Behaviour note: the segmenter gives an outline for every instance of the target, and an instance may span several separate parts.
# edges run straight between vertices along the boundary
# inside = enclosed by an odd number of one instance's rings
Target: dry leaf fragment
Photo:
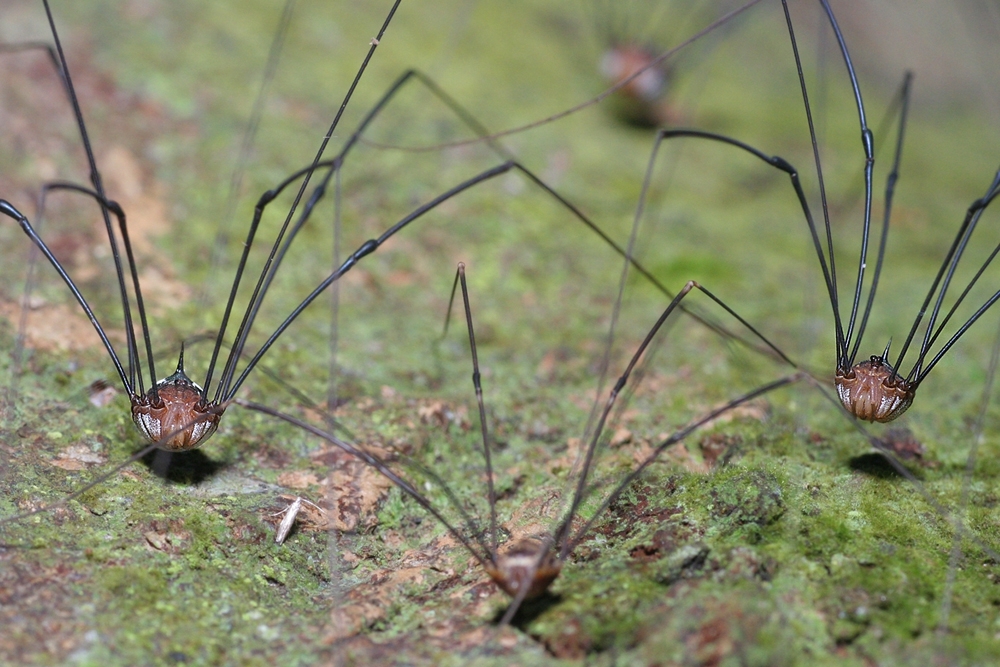
[[[102,455],[93,451],[85,445],[79,444],[74,444],[62,451],[57,458],[51,461],[51,464],[62,469],[72,471],[83,470],[93,465],[105,463],[107,459]]]
[[[632,441],[632,434],[629,429],[622,427],[616,430],[612,436],[609,444],[612,447],[619,447]]]

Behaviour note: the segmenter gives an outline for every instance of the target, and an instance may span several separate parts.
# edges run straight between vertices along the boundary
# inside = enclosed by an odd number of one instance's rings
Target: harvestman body
[[[837,368],[835,375],[835,386],[842,404],[849,412],[861,420],[884,423],[892,421],[903,414],[911,405],[915,396],[916,386],[900,376],[887,360],[889,349],[888,345],[883,355],[874,355],[867,361],[860,362],[847,369]]]
[[[144,396],[131,398],[132,419],[147,441],[158,443],[159,448],[169,451],[185,451],[197,447],[216,431],[223,412],[218,407],[205,400],[204,390],[183,373],[183,351],[175,373],[160,381]]]

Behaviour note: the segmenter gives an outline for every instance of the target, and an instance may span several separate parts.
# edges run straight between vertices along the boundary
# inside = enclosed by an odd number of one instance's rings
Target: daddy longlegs
[[[870,318],[885,254],[895,186],[898,178],[907,111],[910,98],[910,74],[906,76],[901,93],[901,111],[895,152],[885,191],[885,205],[878,237],[877,258],[867,290],[865,281],[873,202],[874,138],[868,126],[859,85],[843,38],[829,5],[824,3],[848,70],[856,101],[865,156],[864,177],[865,181],[863,233],[855,289],[846,323],[841,313],[830,218],[818,149],[814,152],[822,202],[822,228],[818,225],[801,184],[798,170],[782,157],[769,155],[730,136],[698,130],[662,130],[660,139],[691,137],[720,142],[743,150],[788,175],[801,206],[818,259],[834,317],[837,352],[836,356],[835,387],[845,409],[858,419],[883,423],[893,421],[910,408],[918,388],[930,372],[965,333],[1000,297],[1000,289],[988,298],[950,334],[942,338],[948,324],[1000,250],[1000,243],[987,258],[951,305],[945,309],[945,301],[961,260],[979,221],[1000,190],[1000,172],[992,179],[984,194],[969,205],[965,218],[938,271],[894,362],[889,359],[891,340],[881,354],[875,354],[865,361],[856,362],[864,333]],[[915,339],[920,341],[916,359],[906,375],[897,371]],[[805,82],[801,79],[811,139],[816,147],[816,131],[813,124]],[[796,63],[802,68],[793,33],[792,42]]]
[[[624,371],[600,406],[596,424],[585,436],[587,440],[574,467],[571,498],[550,534],[523,536],[506,544],[500,543],[497,510],[497,496],[489,422],[485,403],[471,307],[464,264],[459,263],[452,291],[452,302],[460,285],[471,355],[472,376],[477,406],[490,525],[486,530],[476,524],[465,507],[437,473],[424,466],[411,466],[411,470],[423,476],[430,484],[442,487],[461,523],[449,521],[443,508],[438,508],[420,491],[421,485],[413,482],[380,457],[366,450],[363,445],[352,443],[297,417],[251,401],[236,399],[239,405],[288,422],[360,459],[390,480],[398,489],[432,515],[478,564],[484,572],[512,600],[500,619],[501,626],[511,622],[524,602],[535,600],[546,593],[573,552],[608,508],[666,451],[702,427],[747,403],[800,380],[801,374],[787,376],[760,386],[700,416],[670,435],[660,438],[612,490],[603,497],[585,519],[577,515],[597,488],[593,480],[597,458],[609,440],[608,427],[619,398],[626,389],[630,379],[663,326],[696,284],[688,283],[661,314],[630,359]]]
[[[617,84],[639,70],[644,70],[640,76],[624,85],[614,97],[614,112],[623,122],[643,127],[655,127],[670,124],[674,115],[670,107],[669,94],[673,72],[672,63],[660,63],[651,67],[646,67],[665,49],[660,45],[667,42],[661,36],[668,24],[672,26],[683,23],[684,13],[680,7],[671,7],[661,3],[636,6],[632,4],[623,9],[618,3],[593,2],[591,19],[600,51],[598,70],[602,77],[611,85]]]

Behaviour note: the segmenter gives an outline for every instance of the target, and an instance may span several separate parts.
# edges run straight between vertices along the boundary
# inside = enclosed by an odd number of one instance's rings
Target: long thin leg
[[[750,154],[771,166],[784,172],[788,175],[806,221],[823,275],[835,321],[838,353],[838,363],[846,359],[846,344],[842,344],[845,340],[840,318],[836,284],[832,265],[828,260],[827,253],[824,249],[816,223],[800,180],[798,170],[790,163],[782,157],[769,155],[746,143],[726,135],[695,129],[679,129],[677,130],[661,130],[659,137],[663,140],[686,137],[708,140],[732,146]]]
[[[55,46],[40,42],[29,42],[18,44],[0,44],[0,53],[13,53],[36,50],[43,50],[59,78],[72,110],[90,168],[91,178],[94,187],[92,191],[74,184],[58,182],[45,185],[40,193],[37,216],[39,220],[43,219],[47,191],[55,189],[68,189],[91,196],[100,205],[113,256],[126,325],[126,342],[128,353],[128,382],[123,385],[130,394],[137,388],[140,394],[144,391],[143,373],[138,363],[138,353],[119,249],[112,230],[109,213],[115,213],[118,221],[137,304],[150,372],[151,381],[155,382],[156,375],[152,365],[152,356],[148,325],[136,272],[135,261],[123,215],[106,208],[107,199],[104,192],[86,127],[54,22],[46,0],[45,6]],[[112,355],[117,363],[117,354]]]
[[[932,295],[937,292],[934,306],[927,322],[926,329],[918,358],[909,376],[918,385],[940,359],[961,337],[971,326],[996,300],[1000,294],[1000,290],[974,313],[945,344],[925,366],[925,358],[945,325],[967,294],[992,262],[1000,250],[1000,243],[983,263],[939,326],[935,328],[935,322],[939,314],[948,288],[969,240],[985,210],[1000,193],[1000,171],[999,169],[985,195],[970,206],[960,229],[945,261],[938,273],[925,301],[911,329],[910,338],[916,329]]]
[[[848,364],[853,365],[856,359],[872,309],[876,292],[884,261],[888,237],[889,225],[895,188],[898,178],[909,108],[911,84],[913,76],[911,72],[906,72],[900,94],[901,104],[893,162],[886,180],[883,216],[876,263],[866,303],[858,329],[854,344],[849,354]]]
[[[68,95],[87,158],[90,174],[90,179],[99,202],[107,200],[82,112],[48,0],[42,0],[58,57],[59,73]],[[120,251],[116,240],[108,209],[105,205],[100,206],[115,268],[124,316],[126,334],[129,350],[135,350],[137,346],[135,339],[131,309]],[[126,247],[129,262],[133,263],[131,250],[127,244],[127,237],[123,237]],[[136,283],[137,299],[141,304],[141,297]],[[155,383],[156,377],[151,375],[151,383]],[[150,357],[152,351],[147,350]]]
[[[858,274],[850,318],[843,339],[838,341],[841,357],[840,363],[849,368],[848,346],[852,338],[860,306],[871,226],[874,156],[874,138],[867,124],[863,100],[853,64],[842,33],[827,0],[820,0],[838,43],[854,94],[861,134],[861,139],[865,157],[864,168],[865,196],[862,243],[858,265]],[[836,275],[829,212],[816,134],[794,33],[793,27],[786,0],[781,0],[795,60],[812,143],[814,160],[818,179],[830,262],[833,291],[836,295]],[[839,305],[836,311],[839,319]]]
[[[87,302],[71,278],[42,239],[35,232],[29,220],[8,202],[0,198],[0,212],[16,221],[59,274],[85,313],[101,339],[119,375],[124,387],[131,393],[130,380],[103,328]]]
[[[478,408],[482,439],[482,445],[486,472],[490,513],[490,531],[492,542],[492,551],[494,558],[498,548],[496,504],[496,496],[491,451],[481,379],[472,314],[465,272],[465,264],[460,262],[456,274],[461,284],[463,301],[466,319],[473,369],[472,378]]]
[[[353,94],[399,6],[401,0],[396,0],[386,17],[377,35],[372,41],[369,49],[332,122],[320,145],[311,167],[305,173],[298,191],[275,241],[271,253],[266,261],[250,304],[255,302],[258,293],[283,237],[308,186],[311,176],[321,161],[327,147]],[[219,331],[219,343],[223,340],[255,232],[258,217],[255,213],[255,219],[248,236],[248,240],[241,257]],[[213,370],[218,357],[218,346],[213,352],[204,388],[207,396]],[[246,332],[238,336],[232,350],[237,353],[244,347]],[[220,382],[220,391],[227,383],[232,374],[231,369]],[[262,204],[258,204],[258,210],[262,210]],[[219,401],[218,392],[214,400]],[[252,311],[248,308],[247,315]]]
[[[713,410],[690,423],[658,444],[654,449],[616,488],[599,506],[592,516],[575,534],[573,538],[568,539],[563,549],[567,554],[578,543],[604,511],[619,498],[622,493],[667,449],[680,442],[697,429],[737,407],[782,387],[788,386],[803,379],[805,375],[801,373],[795,373],[761,386]]]
[[[336,409],[338,401],[338,379],[340,372],[338,364],[339,329],[340,297],[340,286],[339,282],[332,286],[330,297],[331,314],[330,323],[329,356],[330,354],[327,399],[328,410],[332,411]],[[337,169],[335,181],[334,212],[333,267],[340,266],[342,253],[341,242],[341,172]]]
[[[99,194],[71,183],[54,182],[43,186],[41,200],[44,204],[38,208],[43,209],[47,193],[53,190],[67,190],[94,198],[102,208],[106,208],[113,213],[116,218],[128,262],[129,271],[136,299],[136,304],[140,319],[140,324],[147,355],[147,362],[151,378],[154,383],[156,377],[154,357],[145,306],[141,292],[136,263],[129,236],[125,213],[116,202],[110,202],[100,197]],[[145,393],[144,384],[138,357],[139,353],[133,336],[127,339],[129,343],[129,360],[130,376],[132,387],[140,394]]]
[[[631,358],[625,370],[617,380],[608,397],[589,441],[584,460],[570,505],[565,518],[556,533],[556,544],[560,545],[560,558],[564,559],[568,554],[568,533],[572,520],[584,499],[588,479],[607,420],[621,392],[626,386],[633,371],[663,325],[678,307],[681,301],[694,289],[701,286],[690,280],[661,314]]]

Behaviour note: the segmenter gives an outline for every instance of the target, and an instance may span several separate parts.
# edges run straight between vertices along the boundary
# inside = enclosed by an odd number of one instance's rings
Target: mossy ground
[[[998,655],[997,565],[969,540],[952,569],[953,527],[912,483],[894,474],[815,390],[803,385],[773,395],[687,441],[624,495],[577,548],[548,598],[524,609],[511,629],[493,625],[506,601],[441,527],[397,491],[380,489],[341,456],[271,420],[232,408],[205,449],[176,459],[168,481],[135,463],[66,506],[1,528],[0,653],[8,663],[81,664],[910,664],[994,663]],[[505,176],[448,203],[354,268],[341,289],[336,415],[360,442],[408,454],[438,472],[480,518],[486,515],[468,354],[460,321],[442,343],[438,338],[456,262],[468,264],[490,422],[498,451],[499,514],[506,534],[547,527],[566,498],[576,441],[586,424],[620,266],[611,252],[521,177]],[[183,338],[217,328],[238,241],[257,194],[309,160],[382,17],[382,6],[301,2],[273,85],[221,267],[210,263],[239,141],[280,9],[271,4],[96,2],[55,8],[104,177],[134,223],[161,377]],[[687,142],[665,151],[637,254],[671,288],[696,278],[735,306],[796,358],[829,373],[833,349],[830,314],[796,203],[784,177],[729,149]],[[939,14],[897,16],[903,37],[885,35],[875,5],[842,16],[876,128],[910,52],[922,54],[885,278],[864,355],[902,338],[956,224],[995,170],[996,138],[981,76],[994,56]],[[336,136],[339,141],[404,67],[424,68],[491,129],[514,126],[562,110],[602,89],[593,71],[598,50],[587,15],[558,3],[404,3]],[[48,267],[41,266],[29,352],[2,424],[0,513],[7,516],[62,498],[140,447],[121,395],[103,409],[90,405],[87,388],[96,378],[117,384],[112,366]],[[808,170],[810,159],[780,8],[766,4],[678,63],[677,102],[684,123],[733,134]],[[615,429],[627,429],[600,462],[596,480],[608,489],[647,447],[698,414],[786,371],[682,319],[675,324]],[[537,172],[621,239],[626,238],[652,139],[598,107],[506,141]],[[86,181],[74,125],[44,59],[8,56],[0,80],[0,195],[28,212],[40,182],[57,178]],[[987,372],[992,321],[971,331],[923,387],[897,438],[922,453],[907,463],[929,496],[947,510],[960,509],[965,466]],[[343,250],[353,249],[421,202],[498,161],[482,146],[418,154],[361,147],[344,172]],[[862,160],[852,103],[835,60],[822,106],[826,172],[842,246],[841,280],[851,277],[859,208],[850,194]],[[47,233],[121,343],[105,246],[79,200],[53,201]],[[263,365],[310,397],[327,396],[329,308],[321,302],[288,332]],[[262,314],[252,346],[330,269],[330,225],[316,224],[283,270]],[[405,91],[369,136],[387,143],[427,144],[467,135],[429,94]],[[298,529],[282,547],[272,543],[275,516],[295,494],[313,498],[353,485],[371,494],[340,498],[336,508],[357,528],[338,536]],[[978,539],[996,547],[996,409],[991,405],[963,519]],[[12,349],[28,248],[18,229],[3,224],[3,346]],[[633,277],[612,359],[619,370],[666,301]],[[38,4],[18,1],[3,8],[3,39],[47,38]],[[241,395],[297,411],[295,398],[259,371]],[[189,348],[188,369],[200,380],[208,363],[205,344]],[[946,630],[938,632],[949,579],[954,593]],[[883,131],[879,164],[883,178],[891,135]],[[14,385],[12,356],[3,355],[3,376]],[[800,30],[804,45],[816,44],[811,26]]]

